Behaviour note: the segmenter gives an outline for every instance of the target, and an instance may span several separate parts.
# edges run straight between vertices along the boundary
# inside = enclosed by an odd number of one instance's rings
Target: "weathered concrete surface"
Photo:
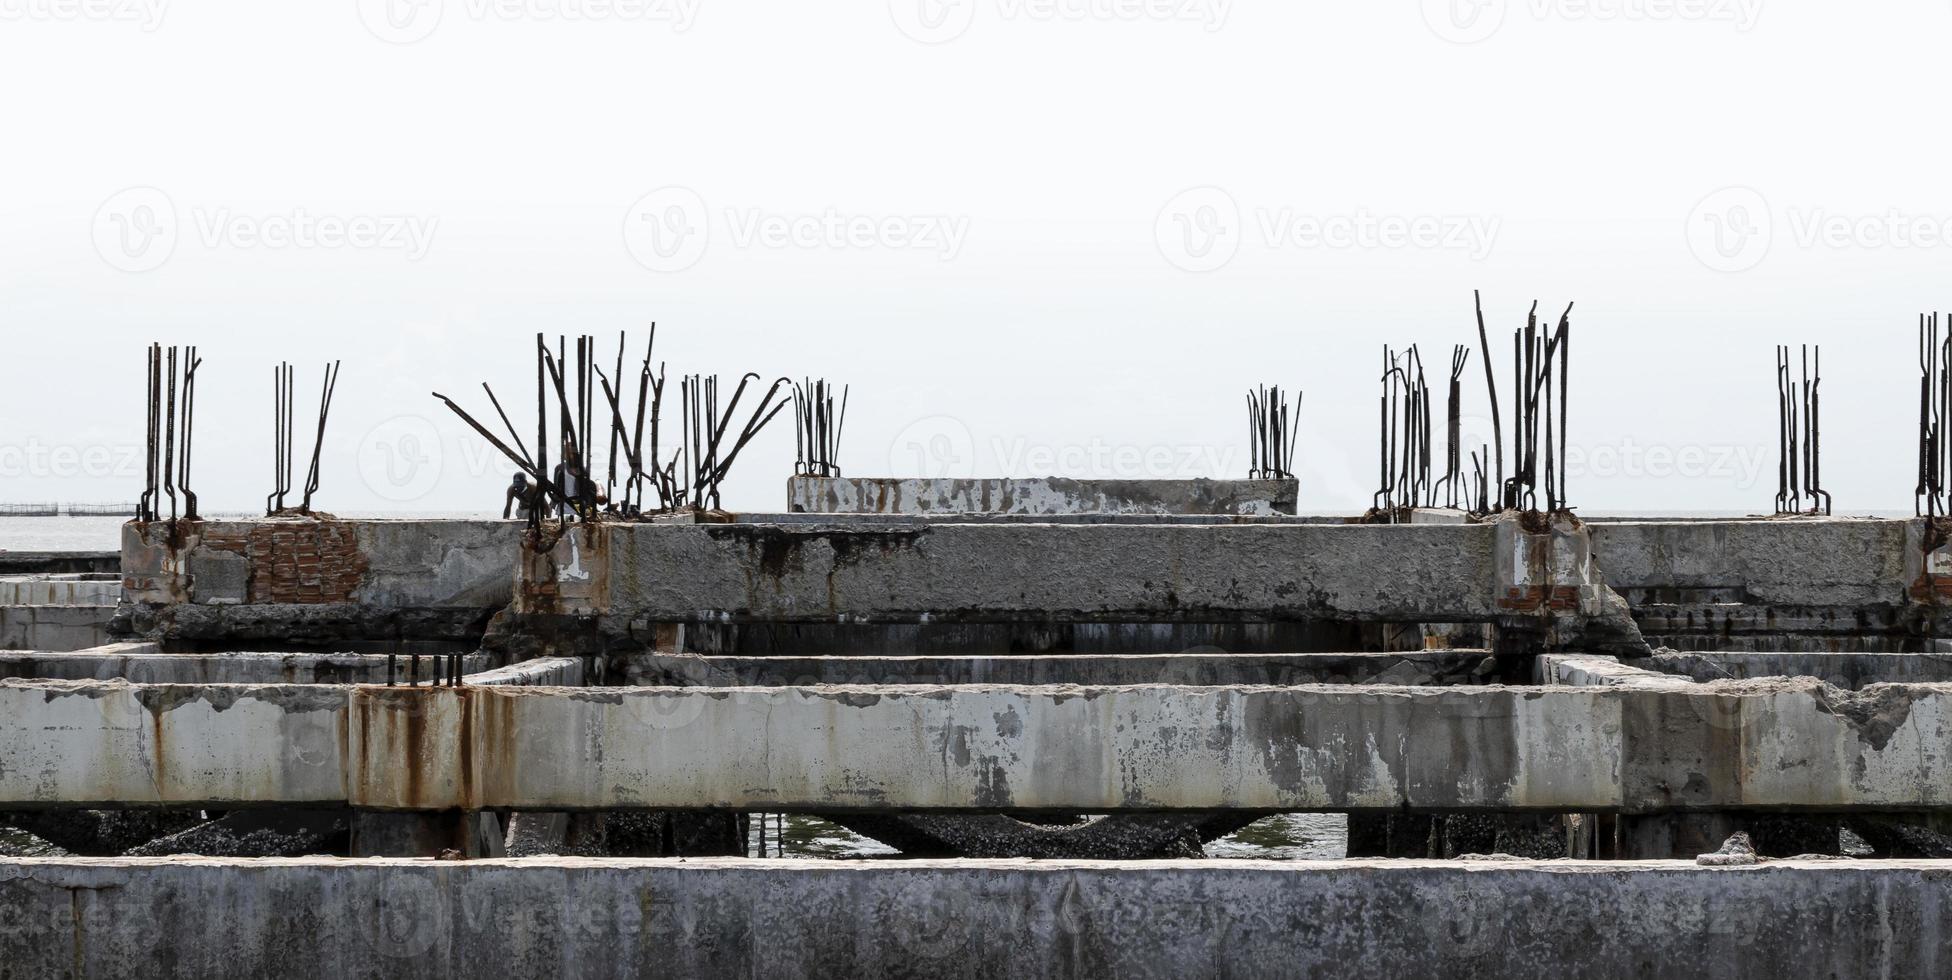
[[[1739,520],[1704,522],[1652,521],[1595,522],[1588,527],[1606,582],[1632,601],[1685,601],[1677,596],[1708,593],[1724,602],[1794,606],[1902,605],[1916,575],[1922,522],[1884,519],[1800,518],[1785,520]]]
[[[608,589],[591,612],[624,621],[906,622],[1043,620],[1115,622],[1213,620],[1351,619],[1410,621],[1486,620],[1513,612],[1500,601],[1492,526],[1269,525],[1249,526],[951,524],[885,528],[854,522],[830,525],[609,526],[598,529],[608,538]]]
[[[123,584],[133,632],[152,637],[297,639],[313,642],[341,637],[473,638],[510,597],[523,522],[439,520],[332,520],[271,518],[226,521],[128,523],[123,527]]]
[[[116,610],[113,605],[0,605],[0,649],[18,650],[67,651],[102,645],[109,640],[109,626]]]
[[[1071,654],[1264,653],[1349,652],[1379,649],[1367,640],[1378,630],[1356,622],[1291,621],[1285,622],[1071,623],[1030,621],[996,623],[703,623],[673,624],[683,642],[669,642],[647,635],[645,646],[662,651],[751,656],[867,655],[894,656],[1062,653]],[[1414,624],[1397,627],[1413,632]]]
[[[648,688],[131,685],[122,682],[0,681],[0,806],[332,804],[392,809],[1018,810],[1093,813],[1127,810],[1521,810],[1650,812],[1721,808],[1952,808],[1952,686],[1875,684],[1853,693],[1809,679],[1707,683],[1655,675],[1617,677],[1594,686],[1511,687],[887,686]],[[1577,667],[1597,677],[1603,661]]]
[[[0,578],[0,605],[113,605],[120,600],[121,583],[112,577],[70,575],[37,575]]]
[[[1775,651],[1765,652],[1692,652],[1660,651],[1648,660],[1653,668],[1703,681],[1781,676],[1814,677],[1836,686],[1853,689],[1877,682],[1916,683],[1952,683],[1952,655],[1932,653],[1823,653]]]
[[[1394,653],[1251,654],[1209,653],[1126,655],[865,657],[861,656],[743,657],[655,654],[631,658],[631,683],[640,686],[716,687],[905,684],[936,685],[1037,685],[1074,684],[1092,686],[1152,684],[1208,686],[1331,684],[1447,685],[1481,683],[1479,670],[1489,655],[1483,650],[1429,650]]]
[[[788,511],[804,513],[937,515],[986,514],[1063,515],[1088,514],[1137,514],[1270,516],[1295,514],[1299,481],[1291,479],[1259,480],[1086,480],[1059,478],[1006,479],[834,478],[795,476],[788,480]]]
[[[0,806],[123,804],[218,804],[343,802],[346,688],[300,685],[132,685],[123,681],[0,681]]]
[[[155,859],[20,859],[0,863],[0,960],[23,976],[342,977],[592,976],[1277,977],[1631,978],[1928,977],[1952,973],[1952,872],[1934,863],[1894,861],[1767,862],[1753,868],[1709,869],[1686,862],[1370,862],[1158,861],[1154,862],[519,859],[480,861],[159,858]]]
[[[62,653],[0,653],[0,678],[55,680],[124,680],[137,684],[325,684],[386,683],[389,657],[378,654],[253,653],[249,652],[203,654],[161,653],[154,643],[121,643]],[[463,657],[463,669],[472,673],[487,667],[487,657],[474,653]],[[407,660],[401,656],[398,665],[399,676],[404,680]]]
[[[580,659],[567,657],[533,659],[494,670],[468,674],[464,679],[465,684],[480,686],[512,685],[519,686],[548,686],[577,687],[584,683],[584,665]]]
[[[612,688],[608,689],[486,688],[422,691],[365,687],[352,690],[348,792],[360,807],[427,809],[517,806],[541,809],[709,807],[743,810],[1019,809],[1093,813],[1137,809],[1583,808],[1619,807],[1620,701],[1608,691],[1503,688],[1363,688],[1323,685],[1283,688],[1027,687]]]
[[[1797,518],[1720,521],[1622,521],[1593,523],[1590,534],[1607,583],[1632,604],[1634,620],[1655,643],[1682,649],[1714,649],[1757,644],[1779,648],[1786,642],[1804,642],[1814,649],[1855,649],[1869,636],[1892,649],[1919,649],[1944,628],[1952,594],[1952,550],[1926,551],[1932,532],[1924,520]]]

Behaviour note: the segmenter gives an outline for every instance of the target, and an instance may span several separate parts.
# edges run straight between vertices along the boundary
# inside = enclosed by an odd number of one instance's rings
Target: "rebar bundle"
[[[163,348],[159,343],[151,343],[147,353],[147,407],[145,485],[136,507],[136,520],[144,521],[161,519],[161,499],[168,496],[170,521],[178,518],[178,491],[182,492],[183,519],[199,520],[197,496],[190,488],[196,375],[201,362],[196,346]]]
[[[1247,393],[1248,416],[1250,429],[1250,479],[1288,479],[1294,476],[1292,468],[1298,431],[1298,409],[1303,393],[1295,393],[1295,406],[1292,410],[1285,391],[1278,386],[1261,386]]]
[[[836,477],[842,474],[837,461],[839,440],[844,422],[848,389],[842,386],[837,412],[832,384],[823,379],[812,379],[794,385],[794,398],[796,429],[796,474],[823,477]]]
[[[1414,344],[1399,355],[1386,345],[1383,354],[1382,392],[1379,400],[1380,444],[1380,488],[1372,497],[1372,507],[1385,512],[1421,504],[1430,488],[1431,439],[1429,393],[1418,348]]]
[[[510,439],[505,441],[439,391],[432,394],[518,467],[522,480],[509,492],[524,495],[523,508],[533,528],[547,515],[562,520],[588,520],[599,515],[633,518],[683,507],[716,508],[720,505],[720,486],[741,451],[787,404],[779,395],[790,379],[777,379],[736,433],[731,426],[748,385],[759,375],[744,375],[720,411],[719,379],[698,374],[680,378],[680,438],[667,457],[661,436],[666,378],[665,364],[652,368],[656,329],[653,323],[638,376],[637,397],[633,411],[621,379],[628,338],[622,333],[611,376],[600,369],[594,337],[577,337],[573,358],[562,336],[552,352],[543,334],[536,334],[537,447],[531,454],[489,384],[482,384]],[[606,478],[600,487],[592,474],[596,395],[601,391],[609,426]],[[554,441],[559,461],[551,468],[549,446]],[[655,503],[647,503],[646,489],[656,492]],[[837,423],[828,450],[839,439]],[[555,417],[554,440],[550,440],[552,410]]]
[[[341,363],[335,361],[325,366],[315,428],[315,442],[299,507],[287,508],[286,497],[293,492],[292,470],[296,445],[295,430],[296,409],[294,369],[289,362],[282,362],[273,368],[273,491],[266,497],[266,516],[284,513],[310,514],[313,497],[320,485],[323,442]]]
[[[1801,382],[1793,379],[1791,353],[1787,344],[1776,347],[1776,376],[1779,417],[1779,488],[1774,500],[1777,514],[1803,513],[1803,497],[1809,497],[1809,513],[1831,514],[1831,495],[1820,486],[1820,347],[1816,348],[1815,367],[1813,372],[1811,345],[1801,346]]]
[[[1918,478],[1915,490],[1915,513],[1935,517],[1952,512],[1952,500],[1947,499],[1944,477],[1952,467],[1952,444],[1948,443],[1944,427],[1947,418],[1952,415],[1952,333],[1941,340],[1938,313],[1920,316]]]
[[[1480,298],[1477,304],[1477,323],[1493,420],[1495,453],[1492,473],[1500,490],[1494,506],[1486,502],[1487,510],[1537,510],[1537,491],[1544,488],[1548,513],[1568,509],[1564,468],[1568,396],[1571,304],[1566,307],[1555,328],[1541,326],[1534,301],[1523,328],[1513,330],[1512,367],[1513,474],[1505,477],[1502,423],[1496,385]]]

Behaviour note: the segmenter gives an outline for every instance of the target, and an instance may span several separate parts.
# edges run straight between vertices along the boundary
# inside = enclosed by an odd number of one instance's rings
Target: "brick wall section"
[[[319,604],[352,602],[368,566],[351,525],[330,521],[295,521],[212,526],[204,535],[202,547],[245,555],[250,561],[248,601],[254,604]]]

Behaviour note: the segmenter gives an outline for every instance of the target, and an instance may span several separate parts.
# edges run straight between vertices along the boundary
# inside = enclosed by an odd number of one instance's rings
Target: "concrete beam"
[[[1233,620],[1481,621],[1558,609],[1597,612],[1596,582],[1573,580],[1591,566],[1554,566],[1549,545],[1541,566],[1523,535],[1486,525],[1036,525],[946,524],[883,527],[855,522],[829,525],[578,525],[524,566],[516,612],[603,616],[612,631],[642,630],[657,622],[909,622],[1010,621],[1111,622]]]
[[[160,653],[155,643],[109,644],[70,652],[0,653],[0,678],[55,680],[124,680],[136,684],[176,684],[199,685],[234,684],[325,684],[386,683],[389,656],[379,654],[250,653],[246,652],[208,654]],[[463,669],[470,672],[483,670],[489,661],[483,654],[464,655]],[[406,673],[405,657],[397,665],[402,680]]]
[[[1,960],[22,976],[147,976],[162,961],[184,976],[372,977],[595,976],[1275,977],[1350,976],[1717,978],[1943,976],[1952,971],[1952,882],[1939,863],[1920,861],[1786,861],[1739,869],[1702,868],[1691,862],[1461,861],[926,861],[513,859],[454,862],[390,859],[226,859],[184,857],[0,860]]]
[[[1587,526],[1607,584],[1634,602],[1686,602],[1689,593],[1712,601],[1785,606],[1903,606],[1922,571],[1923,521],[1912,520],[1823,518],[1796,518],[1764,520],[1595,522]]]
[[[1567,657],[1568,681],[1590,676],[1592,686],[1515,687],[871,686],[701,688],[411,687],[291,685],[131,685],[124,682],[0,681],[0,807],[348,803],[378,809],[1041,810],[1096,813],[1126,810],[1537,810],[1640,813],[1713,809],[1952,809],[1952,686],[1877,684],[1849,692],[1810,679],[1695,683],[1672,676],[1606,676],[1632,669]]]
[[[1291,479],[1257,480],[1084,480],[1060,478],[1011,479],[835,478],[796,476],[788,479],[788,511],[801,513],[947,515],[976,514],[1070,515],[1085,514],[1141,514],[1262,516],[1295,515],[1299,481]]]
[[[0,681],[0,804],[8,807],[118,805],[246,805],[256,803],[332,803],[345,801],[346,689],[319,685],[133,685],[123,681]]]
[[[153,637],[320,640],[379,636],[417,638],[477,638],[488,617],[509,601],[523,523],[518,521],[275,519],[129,523],[123,526],[123,587],[136,632]]]
[[[630,683],[639,686],[725,687],[890,684],[931,685],[1039,685],[1070,684],[1093,686],[1152,684],[1207,686],[1330,684],[1381,684],[1419,686],[1472,683],[1488,655],[1485,650],[1427,650],[1390,653],[1081,655],[1029,656],[851,656],[761,657],[658,654],[630,658]]]

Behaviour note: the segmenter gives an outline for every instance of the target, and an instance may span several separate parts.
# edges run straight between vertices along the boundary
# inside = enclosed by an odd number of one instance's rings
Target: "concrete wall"
[[[1848,861],[1775,862],[1749,869],[1710,869],[1683,862],[1163,861],[1132,862],[519,859],[462,861],[209,858],[0,860],[0,960],[19,976],[308,977],[654,976],[847,977],[1587,977],[1599,980],[1937,977],[1952,973],[1952,878],[1934,862]]]
[[[157,637],[302,639],[310,641],[363,637],[462,638],[477,637],[488,616],[509,602],[523,523],[516,521],[396,520],[320,520],[283,518],[124,525],[123,534],[123,584],[137,632]]]
[[[788,480],[788,511],[817,513],[943,515],[972,514],[1070,515],[1075,514],[1200,514],[1258,516],[1296,513],[1298,480],[1082,480],[1059,478],[1009,479],[963,479],[829,478],[797,476]]]

